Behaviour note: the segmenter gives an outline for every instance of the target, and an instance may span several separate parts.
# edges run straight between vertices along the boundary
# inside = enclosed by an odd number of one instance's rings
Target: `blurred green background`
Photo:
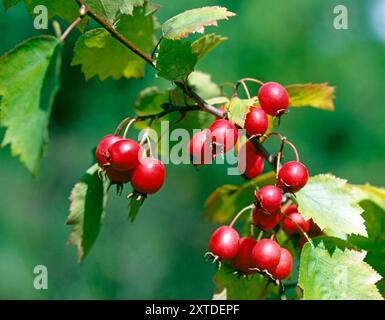
[[[9,153],[9,147],[0,151],[0,298],[67,299],[186,299],[211,298],[215,267],[203,259],[212,226],[202,219],[203,202],[213,190],[224,183],[243,183],[240,178],[227,176],[224,166],[202,168],[198,173],[192,166],[167,166],[167,182],[162,191],[146,202],[136,222],[132,224],[127,221],[127,200],[111,195],[104,225],[94,248],[84,264],[78,265],[75,248],[65,246],[69,228],[64,226],[68,208],[68,195],[73,185],[91,162],[91,150],[102,136],[113,131],[121,119],[131,113],[131,106],[138,92],[146,86],[160,84],[149,69],[144,80],[101,81],[93,79],[86,83],[78,67],[69,67],[72,56],[72,48],[78,34],[75,30],[65,47],[61,91],[57,97],[51,122],[49,150],[37,178],[33,178]],[[336,109],[334,113],[309,109],[293,110],[283,119],[281,131],[295,143],[311,174],[331,172],[354,183],[370,182],[375,185],[384,185],[385,172],[383,168],[385,151],[384,126],[385,104],[385,0],[355,1],[306,0],[176,1],[157,0],[163,6],[158,15],[161,22],[184,10],[206,5],[224,5],[238,15],[208,30],[230,38],[203,61],[197,69],[211,73],[216,82],[234,81],[247,75],[264,81],[273,80],[284,83],[328,82],[337,87]],[[32,20],[22,3],[5,13],[1,9],[0,18],[1,39],[0,52],[4,53],[26,38],[38,33],[32,26]],[[40,264],[47,265],[49,274],[49,290],[38,291],[33,288],[33,267]],[[333,26],[333,8],[340,3],[346,5],[349,11],[349,30],[336,30]]]

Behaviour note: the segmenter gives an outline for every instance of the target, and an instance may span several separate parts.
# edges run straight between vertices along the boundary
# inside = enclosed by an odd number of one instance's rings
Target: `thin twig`
[[[61,42],[63,43],[72,30],[82,21],[84,16],[80,16],[75,20],[73,22],[65,31],[61,36],[60,39]]]

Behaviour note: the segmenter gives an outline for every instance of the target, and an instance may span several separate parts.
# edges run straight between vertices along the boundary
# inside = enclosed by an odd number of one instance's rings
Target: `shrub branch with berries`
[[[140,92],[133,108],[135,115],[123,119],[114,132],[102,134],[95,153],[95,162],[75,185],[70,196],[70,213],[66,222],[71,228],[68,242],[77,247],[80,262],[84,260],[96,241],[104,216],[111,185],[117,185],[117,194],[122,194],[124,185],[130,184],[129,199],[129,219],[134,222],[141,207],[151,200],[148,196],[160,192],[166,177],[165,165],[157,156],[161,143],[151,136],[151,130],[161,137],[168,133],[163,126],[163,122],[188,130],[192,137],[184,148],[192,166],[199,167],[223,160],[232,152],[238,154],[238,170],[246,182],[240,185],[224,185],[215,190],[206,201],[204,216],[211,223],[220,225],[208,240],[207,257],[217,264],[214,299],[382,299],[385,291],[383,255],[385,223],[385,190],[368,185],[352,185],[330,174],[309,175],[308,168],[301,162],[296,146],[278,129],[290,108],[310,107],[332,111],[334,107],[334,88],[325,83],[282,85],[274,81],[264,82],[250,77],[231,83],[217,84],[205,73],[196,70],[197,64],[227,39],[214,33],[203,35],[192,41],[190,36],[235,15],[224,7],[214,6],[188,10],[160,24],[156,16],[158,6],[143,0],[75,0],[58,3],[47,0],[39,0],[39,4],[47,5],[51,17],[58,16],[71,23],[63,33],[55,22],[56,36],[43,35],[28,39],[0,58],[0,125],[6,129],[2,146],[10,145],[12,153],[35,175],[46,146],[47,127],[54,98],[60,87],[61,52],[68,34],[80,31],[74,50],[72,65],[79,65],[87,80],[95,76],[101,79],[143,77],[146,64],[154,69],[158,77],[168,81],[170,85],[165,91],[152,86]],[[126,138],[130,129],[142,129],[144,133],[139,139]],[[34,1],[19,0],[33,13]],[[275,139],[279,144],[274,153],[268,142]],[[3,1],[6,9],[20,1]],[[294,153],[294,160],[289,160],[288,150]],[[253,87],[258,87],[258,95],[253,95]],[[91,21],[99,25],[96,29]]]

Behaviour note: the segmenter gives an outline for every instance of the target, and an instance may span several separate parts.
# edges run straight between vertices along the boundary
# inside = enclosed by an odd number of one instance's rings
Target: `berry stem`
[[[242,85],[244,89],[244,90],[246,93],[248,99],[250,100],[251,98],[251,96],[247,86],[245,82],[246,81],[240,80],[239,80],[238,84],[237,82],[236,90],[238,90],[240,85]]]
[[[249,210],[253,209],[254,205],[249,205],[251,206],[248,206],[244,208],[240,211],[237,214],[233,219],[229,225],[231,227],[233,227],[236,222],[241,215],[245,212]]]
[[[123,138],[126,138],[128,131],[130,127],[136,120],[135,118],[132,118],[128,123],[125,129],[123,136]]]
[[[265,84],[261,81],[260,80],[249,77],[246,77],[239,80],[240,81],[245,82],[247,81],[257,83],[261,85],[263,85]]]
[[[63,43],[72,30],[82,21],[84,16],[79,16],[79,17],[72,22],[72,23],[64,32],[60,37],[60,41]]]
[[[284,143],[288,144],[293,150],[296,157],[296,161],[299,162],[300,158],[299,160],[299,155],[297,150],[294,144],[291,142],[287,140],[285,140]]]

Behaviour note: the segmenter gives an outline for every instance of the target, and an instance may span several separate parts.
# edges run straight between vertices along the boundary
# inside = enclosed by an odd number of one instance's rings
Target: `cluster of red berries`
[[[99,143],[96,150],[96,159],[99,166],[107,175],[112,184],[122,185],[131,182],[134,192],[146,195],[158,192],[161,188],[165,179],[165,167],[161,161],[152,157],[142,157],[142,148],[140,144],[133,140],[116,135],[106,135]]]
[[[260,240],[256,240],[252,236],[240,238],[239,233],[232,227],[236,219],[244,210],[240,212],[229,226],[221,226],[212,235],[209,244],[210,253],[215,259],[229,263],[234,269],[248,275],[257,272],[265,273],[275,280],[281,280],[286,278],[292,273],[293,261],[291,253],[276,242],[274,231],[271,238],[262,238],[263,232],[271,231],[280,224],[284,232],[289,236],[296,234],[300,235],[309,231],[312,227],[313,223],[304,219],[295,205],[289,205],[292,200],[292,195],[305,186],[309,176],[307,168],[299,161],[297,152],[294,146],[284,138],[281,138],[282,142],[291,144],[297,156],[296,161],[287,162],[281,166],[277,164],[277,185],[267,185],[255,191],[255,197],[252,205],[246,208],[252,210],[252,226],[260,229]],[[268,116],[281,116],[289,106],[289,97],[285,88],[276,82],[270,82],[261,86],[258,96],[260,108],[252,106],[246,117],[244,128],[249,139],[254,137],[258,137],[264,135],[268,127]],[[245,155],[247,159],[239,159],[239,161],[246,161],[246,169],[244,176],[249,179],[256,177],[263,171],[263,159],[254,146],[249,140],[241,147],[246,149],[239,153]],[[222,120],[216,120],[215,124]]]
[[[250,275],[259,272],[265,273],[275,280],[282,280],[290,276],[292,271],[293,263],[292,255],[287,249],[282,247],[273,239],[264,238],[258,241],[251,237],[245,237],[241,238],[236,230],[231,226],[220,226],[213,234],[210,239],[209,248],[211,255],[220,260],[229,263],[233,269],[246,275]],[[264,231],[270,230],[277,226],[280,221],[283,230],[288,236],[297,235],[301,235],[298,242],[300,249],[307,240],[300,234],[303,232],[309,232],[312,228],[314,231],[313,236],[317,235],[321,232],[311,219],[306,221],[300,213],[296,205],[291,205],[286,208],[282,208],[282,215],[280,211],[275,211],[271,213],[255,206],[252,213],[253,225]]]
[[[208,128],[195,134],[190,141],[189,146],[189,153],[193,164],[197,165],[210,164],[218,153],[222,154],[232,149],[237,142],[238,138],[238,131],[236,126],[227,119],[216,119]],[[249,138],[258,137],[264,135],[268,128],[269,124],[268,115],[275,116],[281,116],[289,106],[289,97],[285,88],[277,82],[268,82],[261,86],[258,95],[259,103],[260,107],[251,106],[246,116],[244,127],[246,134]],[[264,166],[263,158],[254,147],[252,143],[248,142],[241,147],[239,154],[241,155],[238,166],[246,179],[250,179],[254,178],[262,173]],[[225,112],[225,105],[219,108]]]

